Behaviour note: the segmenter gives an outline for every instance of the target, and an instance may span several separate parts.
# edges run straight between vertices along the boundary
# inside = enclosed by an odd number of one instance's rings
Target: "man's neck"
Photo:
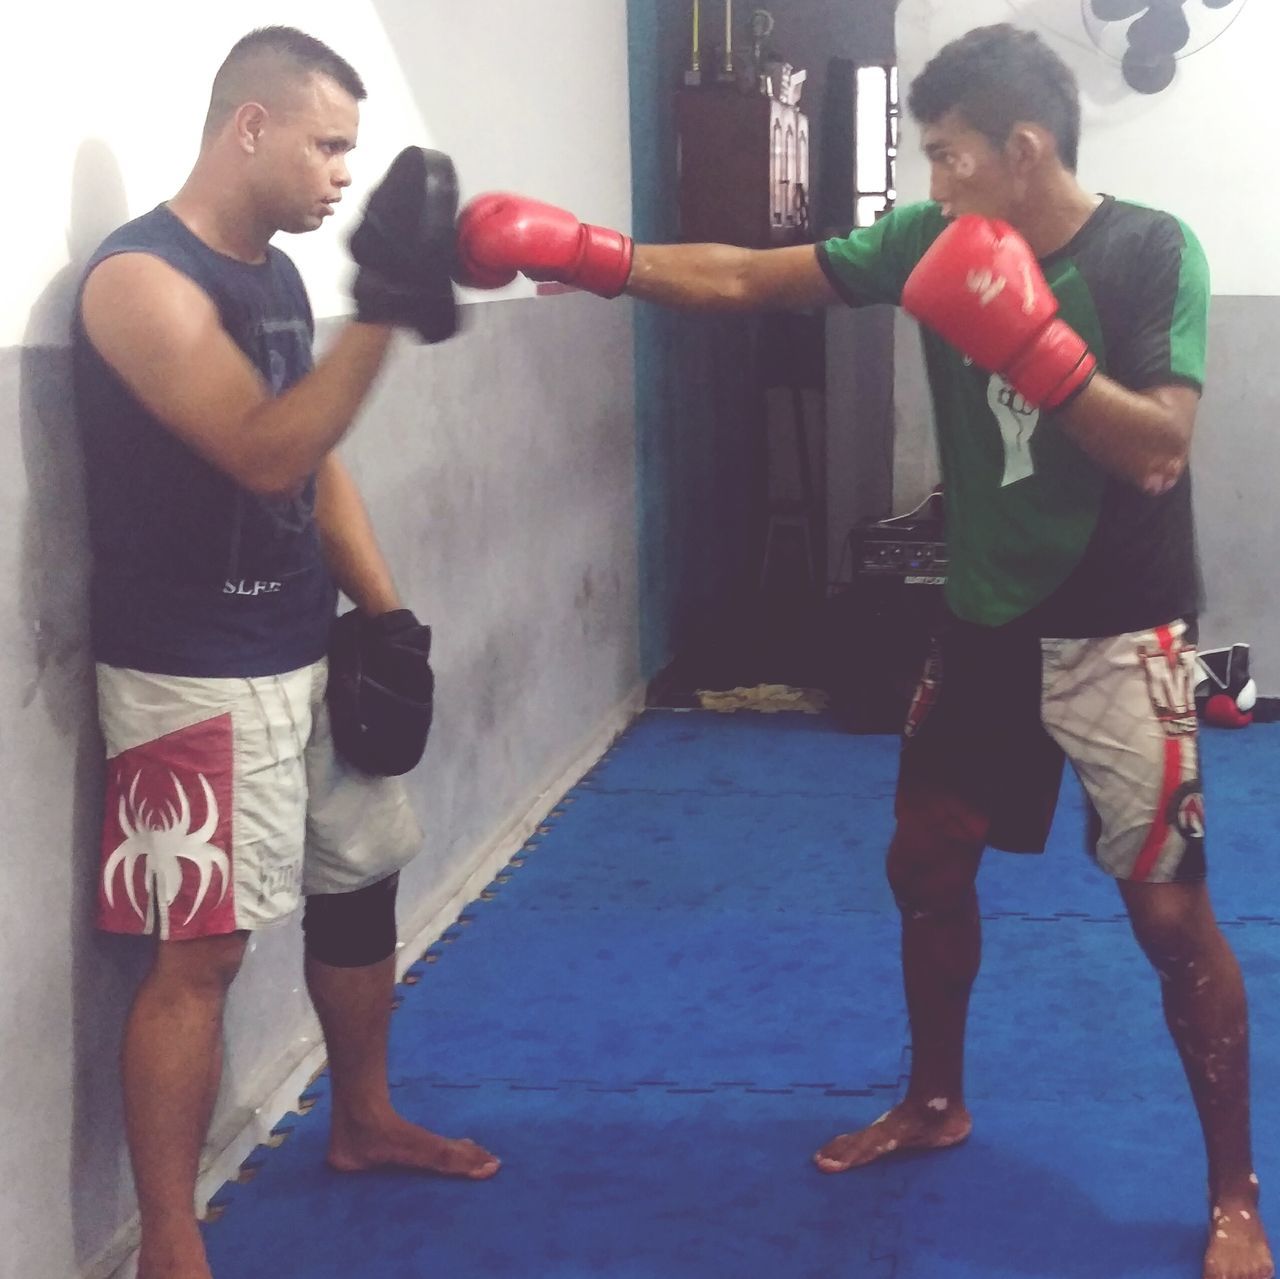
[[[1041,183],[1014,224],[1038,257],[1044,257],[1062,248],[1076,236],[1101,203],[1101,197],[1083,190],[1073,174],[1063,171]]]
[[[215,251],[250,264],[260,263],[265,259],[267,246],[276,228],[261,223],[241,195],[243,188],[231,175],[220,174],[202,161],[198,163],[178,193],[168,201],[168,207],[191,232]]]

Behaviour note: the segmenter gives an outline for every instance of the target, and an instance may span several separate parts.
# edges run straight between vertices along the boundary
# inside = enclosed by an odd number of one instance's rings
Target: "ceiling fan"
[[[1120,56],[1123,77],[1130,86],[1141,93],[1154,94],[1168,87],[1176,75],[1176,59],[1197,51],[1215,39],[1234,21],[1247,0],[1085,0],[1085,24],[1094,43],[1106,53],[1114,42],[1106,24],[1125,23],[1126,46]],[[1233,8],[1236,13],[1214,14]]]

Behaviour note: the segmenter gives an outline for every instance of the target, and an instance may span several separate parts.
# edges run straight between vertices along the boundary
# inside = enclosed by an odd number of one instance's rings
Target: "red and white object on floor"
[[[1257,696],[1256,685],[1249,672],[1249,645],[1234,644],[1228,647],[1200,652],[1198,656],[1202,678],[1197,690],[1197,699],[1203,721],[1215,727],[1242,728],[1252,723]]]

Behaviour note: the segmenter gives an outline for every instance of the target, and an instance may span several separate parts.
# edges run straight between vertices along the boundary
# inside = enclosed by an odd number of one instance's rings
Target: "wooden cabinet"
[[[711,241],[755,248],[768,248],[810,240],[808,209],[809,171],[809,123],[803,111],[763,95],[745,95],[731,87],[680,90],[677,101],[677,121],[681,239],[687,242]]]

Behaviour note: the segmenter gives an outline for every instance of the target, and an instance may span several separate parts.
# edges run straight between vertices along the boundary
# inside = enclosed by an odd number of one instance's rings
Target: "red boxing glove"
[[[1253,720],[1252,713],[1257,701],[1257,684],[1250,675],[1249,645],[1238,643],[1225,648],[1209,650],[1200,653],[1198,661],[1208,685],[1209,693],[1202,708],[1201,715],[1205,722],[1216,727],[1237,728],[1248,726]]]
[[[1203,711],[1203,719],[1212,726],[1223,728],[1240,728],[1251,725],[1253,718],[1251,710],[1242,709],[1236,699],[1225,693],[1215,693],[1208,698]]]
[[[947,227],[920,260],[904,286],[902,302],[905,309],[984,369],[1001,374],[1029,404],[1048,409],[1057,408],[1085,388],[1096,370],[1096,360],[1079,334],[1057,316],[1058,305],[1028,244],[1010,225],[975,215],[964,215]]]
[[[491,193],[476,198],[463,209],[458,222],[457,247],[458,262],[455,277],[459,283],[480,288],[498,288],[511,282],[519,272],[580,287],[609,299],[622,293],[631,272],[633,241],[622,233],[580,223],[573,213],[510,193]]]

